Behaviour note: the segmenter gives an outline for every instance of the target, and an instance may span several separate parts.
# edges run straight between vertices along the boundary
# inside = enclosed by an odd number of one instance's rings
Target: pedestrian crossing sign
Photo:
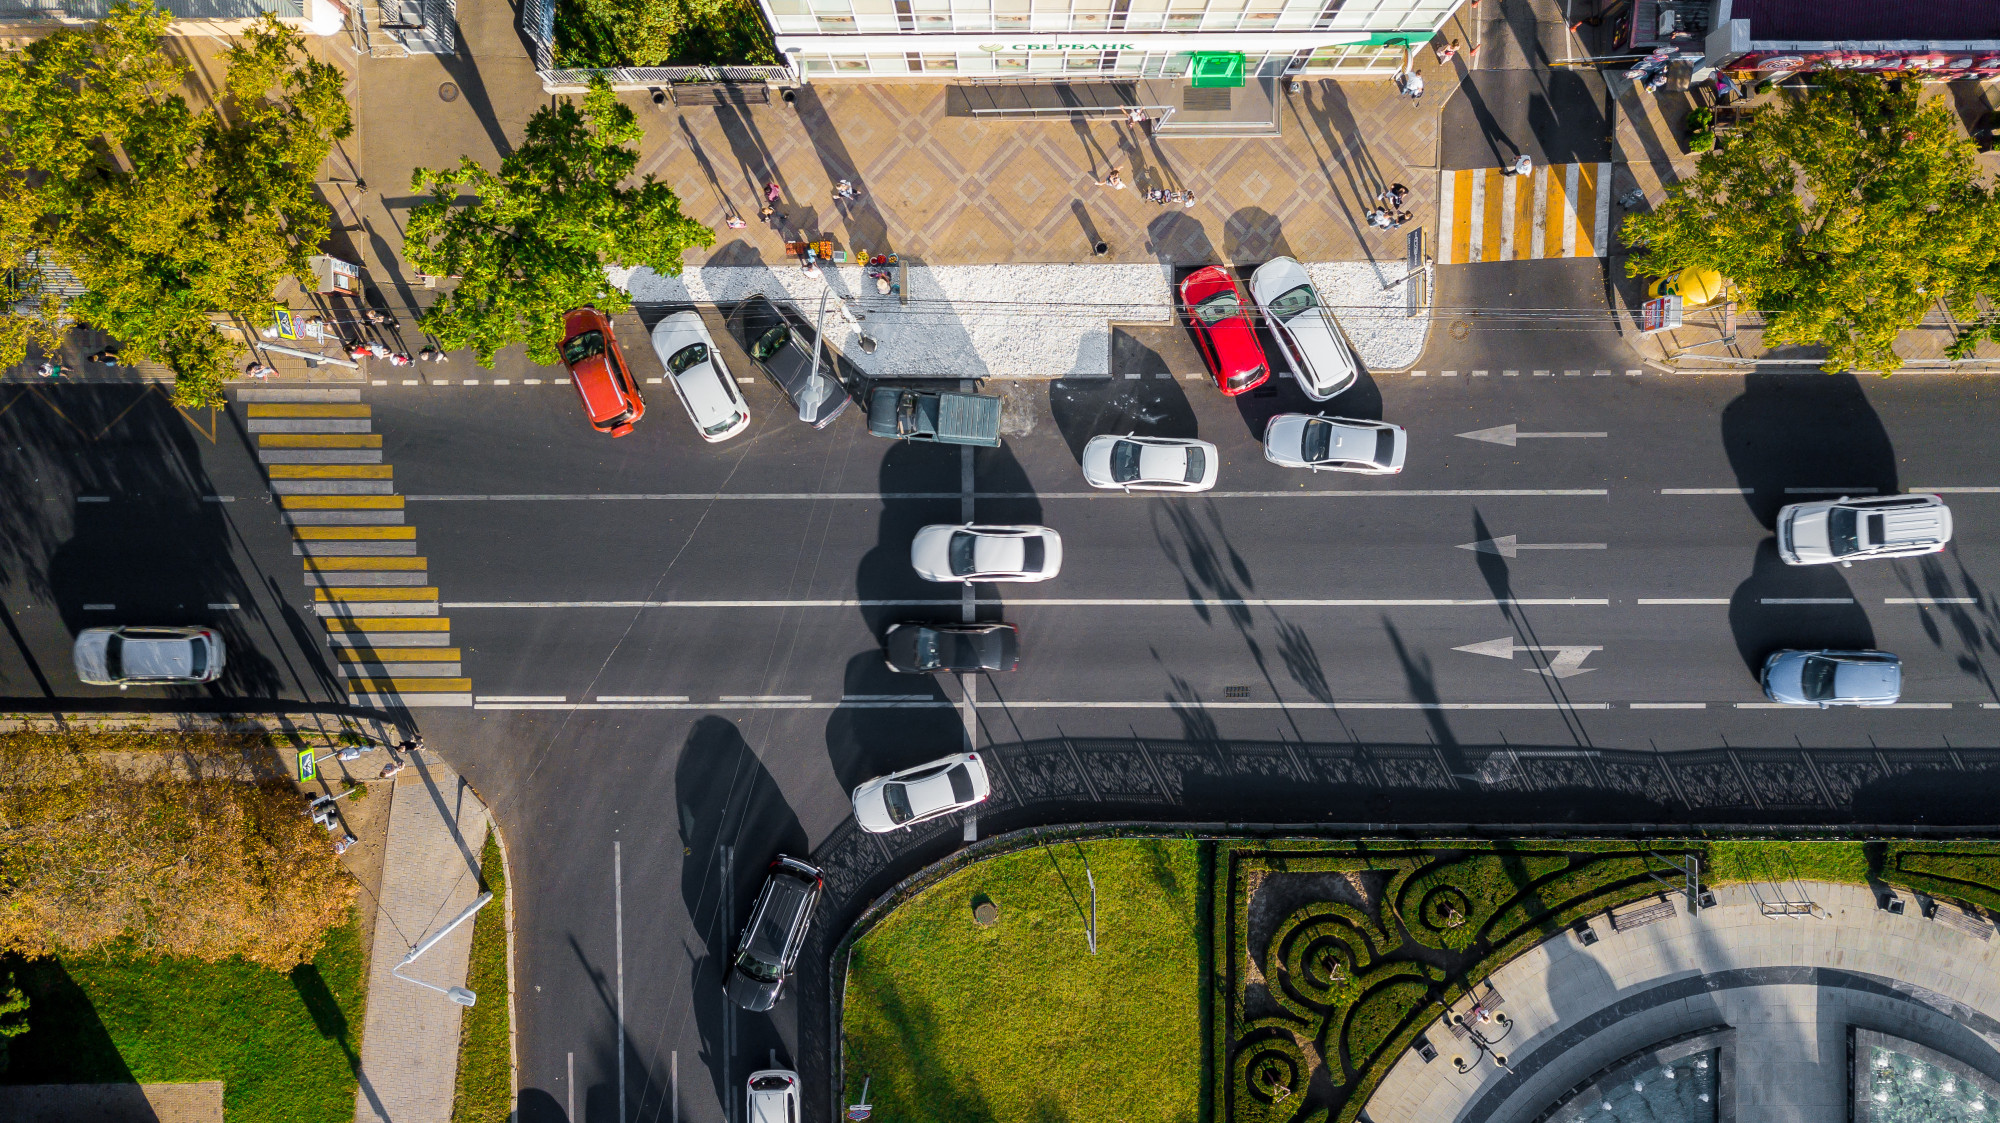
[[[310,748],[305,748],[298,751],[297,766],[297,778],[299,782],[306,782],[315,778],[316,772],[314,753]]]
[[[284,308],[277,308],[275,314],[276,330],[279,338],[290,340],[299,339],[297,326],[290,311]]]

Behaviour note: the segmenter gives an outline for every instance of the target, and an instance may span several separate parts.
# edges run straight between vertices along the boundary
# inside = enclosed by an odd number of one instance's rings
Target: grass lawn
[[[1197,1118],[1202,1077],[1198,842],[1111,840],[1055,844],[988,859],[955,873],[894,911],[855,946],[847,979],[843,1027],[849,1102],[858,1098],[864,1076],[872,1077],[873,1119],[885,1123],[1051,1120],[1189,1123]],[[1090,899],[1084,856],[1097,881],[1097,955],[1085,943]],[[989,929],[974,925],[973,907],[987,897],[999,907],[999,922]]]
[[[513,1108],[510,1044],[510,1013],[505,912],[506,889],[503,865],[496,836],[490,830],[481,855],[483,879],[495,898],[476,917],[466,986],[479,996],[477,1003],[463,1013],[456,1093],[451,1123],[506,1123]]]
[[[333,931],[315,962],[285,973],[234,961],[211,965],[184,959],[142,961],[113,956],[8,962],[20,987],[30,996],[29,1033],[12,1040],[6,1083],[173,1082],[223,1080],[228,1123],[342,1123],[353,1120],[365,986],[358,925],[352,920]]]
[[[1712,840],[1708,842],[1708,866],[1702,871],[1705,882],[1713,884],[1788,881],[1795,876],[1802,880],[1865,884],[1869,868],[1862,841],[1786,841],[1746,839],[1742,840]]]

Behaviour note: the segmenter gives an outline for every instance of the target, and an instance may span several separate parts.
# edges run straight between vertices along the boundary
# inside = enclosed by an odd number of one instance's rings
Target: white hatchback
[[[1396,474],[1403,469],[1407,451],[1407,433],[1402,427],[1385,422],[1283,412],[1271,418],[1266,427],[1264,446],[1266,459],[1281,466],[1370,474]]]
[[[981,803],[991,794],[991,783],[985,765],[977,753],[960,753],[859,784],[851,796],[857,823],[864,831],[877,834],[904,828]]]
[[[799,1079],[796,1071],[773,1069],[754,1071],[748,1076],[747,1091],[747,1123],[799,1123]]]
[[[1093,487],[1108,489],[1196,492],[1212,489],[1218,474],[1217,449],[1212,443],[1193,439],[1106,435],[1094,436],[1085,446],[1081,466],[1086,481]]]
[[[938,524],[922,527],[912,541],[911,565],[923,579],[939,582],[1040,582],[1057,576],[1062,562],[1062,540],[1055,530],[1039,526],[958,525]]]
[[[688,309],[665,317],[653,330],[652,342],[671,382],[703,439],[711,443],[726,440],[747,428],[750,412],[697,312]]]
[[[1316,401],[1326,400],[1352,387],[1359,378],[1358,364],[1330,313],[1325,308],[1304,267],[1291,257],[1279,257],[1263,264],[1251,274],[1249,290],[1279,343],[1279,349],[1305,395]]]

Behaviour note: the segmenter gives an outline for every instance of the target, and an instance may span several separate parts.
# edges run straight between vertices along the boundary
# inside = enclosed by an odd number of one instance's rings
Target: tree
[[[139,738],[43,731],[0,736],[0,951],[36,956],[87,952],[125,941],[137,954],[187,956],[211,962],[235,956],[282,971],[309,960],[320,950],[326,929],[346,917],[357,888],[341,869],[322,831],[305,816],[297,792],[288,783],[252,780],[241,773],[248,746],[177,733]]]
[[[645,266],[668,276],[681,273],[681,255],[689,246],[713,246],[714,232],[682,214],[676,193],[649,175],[634,188],[619,186],[636,169],[642,131],[631,108],[621,105],[606,82],[597,77],[580,107],[567,99],[530,117],[523,143],[504,159],[497,176],[466,157],[453,171],[415,170],[412,189],[429,189],[432,198],[411,213],[404,256],[425,274],[461,277],[456,287],[425,312],[419,324],[447,348],[474,347],[481,365],[490,366],[497,349],[521,341],[534,363],[557,363],[564,312],[587,304],[611,314],[630,308],[629,295],[608,281],[607,266]]]
[[[1767,342],[1825,347],[1827,370],[1874,368],[1888,373],[1902,365],[1891,344],[1940,300],[1966,328],[1955,347],[1962,353],[1999,326],[1977,303],[2000,296],[2000,205],[1975,166],[1976,153],[1941,100],[1920,104],[1919,84],[1842,71],[1815,71],[1812,89],[1756,116],[1726,147],[1703,157],[1694,176],[1674,186],[1656,211],[1626,218],[1624,239],[1644,251],[1627,265],[1629,275],[1663,275],[1688,266],[1714,268],[1733,281],[1747,305],[1764,313]]]
[[[15,286],[32,296],[41,267],[52,262],[75,273],[88,291],[63,308],[50,297],[28,311],[0,316],[0,365],[20,362],[30,341],[52,349],[74,316],[102,328],[126,345],[126,355],[165,363],[177,374],[176,401],[187,405],[216,404],[238,349],[216,330],[213,313],[260,314],[285,276],[310,284],[307,259],[329,235],[329,209],[314,195],[313,180],[335,141],[352,132],[339,68],[307,57],[302,35],[267,16],[222,52],[228,69],[217,103],[195,111],[179,93],[189,68],[166,52],[160,39],[172,17],[161,11],[124,0],[88,30],[64,29],[0,57],[0,174],[12,181],[0,208],[0,269],[21,278]]]
[[[31,1029],[27,1019],[29,999],[14,982],[12,973],[8,972],[0,983],[0,1074],[4,1074],[10,1065],[9,1044],[12,1038],[23,1035]]]
[[[770,35],[751,0],[568,0],[556,7],[554,28],[557,65],[566,67],[601,68],[679,64],[750,65],[775,62]]]

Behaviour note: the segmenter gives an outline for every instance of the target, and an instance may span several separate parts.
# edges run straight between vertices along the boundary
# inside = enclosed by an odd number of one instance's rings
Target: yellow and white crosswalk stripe
[[[1610,250],[1610,163],[1585,164],[1537,165],[1529,177],[1505,175],[1500,168],[1448,170],[1441,173],[1437,264],[1448,264],[1602,256]]]

